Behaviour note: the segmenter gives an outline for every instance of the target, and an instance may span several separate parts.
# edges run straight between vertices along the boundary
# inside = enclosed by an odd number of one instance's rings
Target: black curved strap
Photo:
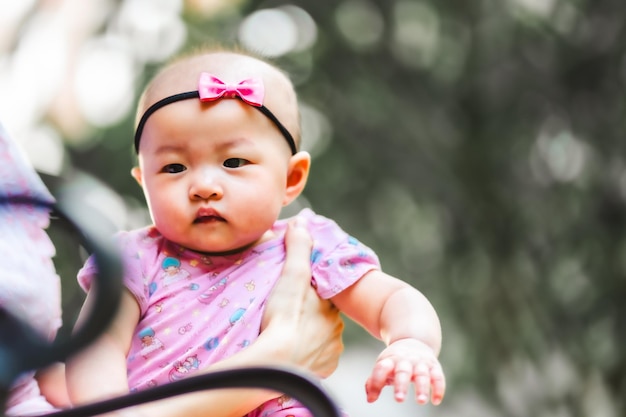
[[[29,370],[39,369],[58,361],[63,361],[69,356],[85,347],[104,331],[117,311],[122,287],[121,281],[122,273],[121,262],[109,236],[104,234],[99,228],[102,224],[94,213],[68,194],[60,197],[57,204],[35,198],[20,196],[0,196],[0,204],[25,205],[49,209],[66,220],[77,232],[86,249],[94,254],[98,272],[94,282],[96,298],[93,308],[88,312],[85,324],[78,329],[67,339],[50,342],[37,334],[29,324],[11,314],[0,307],[0,377],[0,388],[6,392],[18,375]]]
[[[63,360],[86,346],[106,328],[118,307],[121,288],[122,266],[111,240],[98,229],[99,222],[94,220],[94,213],[80,204],[79,199],[71,196],[76,194],[69,193],[60,197],[57,205],[28,197],[0,197],[0,204],[21,204],[50,209],[65,218],[78,233],[87,249],[94,254],[98,272],[95,283],[96,297],[94,308],[89,312],[84,325],[67,340],[50,343],[35,333],[29,325],[0,307],[0,416],[5,404],[9,388],[19,374],[29,370],[42,368],[54,362]],[[195,376],[143,391],[50,414],[51,417],[87,417],[143,403],[201,390],[228,388],[261,388],[274,390],[296,398],[316,417],[341,417],[341,412],[319,383],[308,376],[290,369],[266,367],[227,370]]]
[[[226,388],[260,388],[269,389],[286,394],[300,401],[316,417],[341,417],[342,413],[320,384],[305,374],[298,373],[293,370],[273,367],[257,367],[255,368],[243,368],[213,372],[208,374],[198,375],[123,396],[46,415],[48,417],[87,417],[177,395],[204,390]]]

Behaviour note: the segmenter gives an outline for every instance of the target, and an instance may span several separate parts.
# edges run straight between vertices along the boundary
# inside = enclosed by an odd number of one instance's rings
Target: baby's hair
[[[206,55],[216,53],[232,53],[248,57],[264,63],[285,77],[291,86],[295,94],[295,88],[288,72],[284,70],[273,61],[259,52],[244,47],[237,43],[227,45],[217,42],[206,43],[201,45],[197,45],[184,50],[165,61],[158,71],[150,78],[144,88],[137,104],[137,110],[135,118],[135,127],[136,129],[143,114],[143,103],[151,88],[154,80],[158,78],[160,74],[168,70],[175,65],[198,56]],[[292,133],[296,146],[299,147],[301,140],[301,115],[299,107],[296,104],[297,115],[295,129]]]
[[[170,59],[163,68],[165,68],[178,62],[196,56],[214,53],[233,53],[249,57],[265,63],[284,75],[288,79],[291,81],[290,75],[284,70],[273,60],[259,52],[245,47],[238,43],[234,43],[230,45],[218,42],[207,42],[203,44],[194,46],[177,54]]]

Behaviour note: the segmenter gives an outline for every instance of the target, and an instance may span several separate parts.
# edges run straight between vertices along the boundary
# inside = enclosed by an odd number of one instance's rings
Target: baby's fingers
[[[435,363],[430,366],[423,362],[422,362],[416,366],[414,377],[414,381],[416,400],[419,404],[424,404],[428,403],[429,397],[433,405],[439,405],[441,402],[445,393],[445,379],[443,371],[439,363]]]
[[[431,378],[429,366],[422,362],[416,366],[414,378],[416,401],[420,404],[426,404],[430,396],[430,386]]]
[[[430,374],[431,387],[432,391],[431,397],[431,401],[433,405],[439,405],[442,401],[445,394],[446,386],[445,376],[443,371],[439,363],[437,363],[431,367]]]
[[[394,397],[396,401],[401,402],[405,400],[408,388],[413,379],[413,367],[409,361],[401,361],[396,364],[390,357],[377,362],[372,373],[366,384],[366,390],[368,403],[377,400],[383,388],[387,385],[392,385],[394,390]]]
[[[401,402],[405,400],[409,385],[413,379],[413,367],[410,361],[400,361],[395,365],[393,382],[394,390],[394,397],[397,402]]]
[[[392,380],[394,371],[394,362],[390,359],[384,359],[376,363],[370,376],[366,382],[365,388],[368,402],[373,402],[378,399],[383,388],[391,382],[388,381]]]

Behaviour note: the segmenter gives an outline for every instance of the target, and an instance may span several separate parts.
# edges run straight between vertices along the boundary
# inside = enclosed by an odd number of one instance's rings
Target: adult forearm
[[[116,414],[120,417],[240,417],[250,412],[265,402],[282,394],[267,390],[251,388],[241,389],[225,389],[201,391],[141,405]],[[273,348],[268,336],[263,336],[247,348],[230,357],[210,366],[204,368],[199,372],[206,373],[239,367],[247,367],[271,365],[284,366],[289,362],[284,358],[280,358],[283,352]]]
[[[248,388],[244,389],[226,389],[203,391],[183,395],[138,406],[111,414],[117,417],[240,417],[250,412],[265,402],[282,394],[263,389]],[[67,381],[71,399],[76,405],[125,394],[129,391],[125,370],[125,358],[113,344],[104,337],[86,351],[75,357],[68,363]],[[232,356],[217,363],[201,369],[203,373],[239,367],[269,366],[294,367],[301,369],[314,369],[321,373],[330,366],[326,362],[336,363],[325,358],[333,358],[337,356],[324,353],[326,349],[312,349],[309,342],[305,348],[298,343],[300,339],[293,337],[295,330],[285,332],[286,323],[272,323],[264,331],[257,340],[245,349]],[[328,336],[330,346],[336,346],[335,338]],[[310,323],[315,330],[320,327]],[[319,341],[326,340],[318,336]],[[120,369],[124,372],[114,372]]]
[[[268,391],[249,389],[225,389],[219,390],[201,391],[161,400],[113,413],[115,417],[242,417],[264,402],[272,397]]]
[[[111,417],[229,417],[240,417],[250,412],[265,402],[282,394],[263,389],[248,388],[244,389],[225,389],[201,391],[161,400],[112,413]],[[106,339],[101,339],[81,356],[77,356],[69,362],[67,376],[70,396],[76,405],[129,393],[126,375],[119,372],[107,373],[121,368],[117,362],[126,360],[113,353],[115,348],[107,344]],[[202,368],[201,372],[205,373],[238,367],[248,367],[268,365],[285,366],[289,364],[289,357],[282,348],[275,348],[276,337],[271,337],[270,330],[247,348],[232,356],[208,367]]]
[[[257,340],[245,349],[226,359],[202,369],[203,373],[240,367],[270,366],[291,367],[309,371],[313,368],[321,372],[328,367],[327,362],[336,363],[326,358],[336,357],[327,353],[322,349],[318,350],[300,346],[298,342],[299,338],[293,338],[294,331],[285,331],[287,323],[278,324],[274,321],[261,334]],[[141,406],[128,411],[134,413],[122,417],[198,417],[202,416],[217,417],[238,417],[247,414],[265,402],[282,394],[267,390],[251,389],[229,389],[205,391],[185,395],[167,400]],[[329,343],[335,350],[339,350],[334,338],[329,338]],[[320,328],[314,323],[310,323],[315,329]],[[323,341],[326,337],[317,337]]]

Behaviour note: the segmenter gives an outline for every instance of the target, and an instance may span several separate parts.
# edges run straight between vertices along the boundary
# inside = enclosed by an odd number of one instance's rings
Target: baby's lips
[[[212,221],[225,221],[225,220],[216,209],[205,207],[199,209],[196,214],[196,219],[195,217],[194,223],[200,223]]]

